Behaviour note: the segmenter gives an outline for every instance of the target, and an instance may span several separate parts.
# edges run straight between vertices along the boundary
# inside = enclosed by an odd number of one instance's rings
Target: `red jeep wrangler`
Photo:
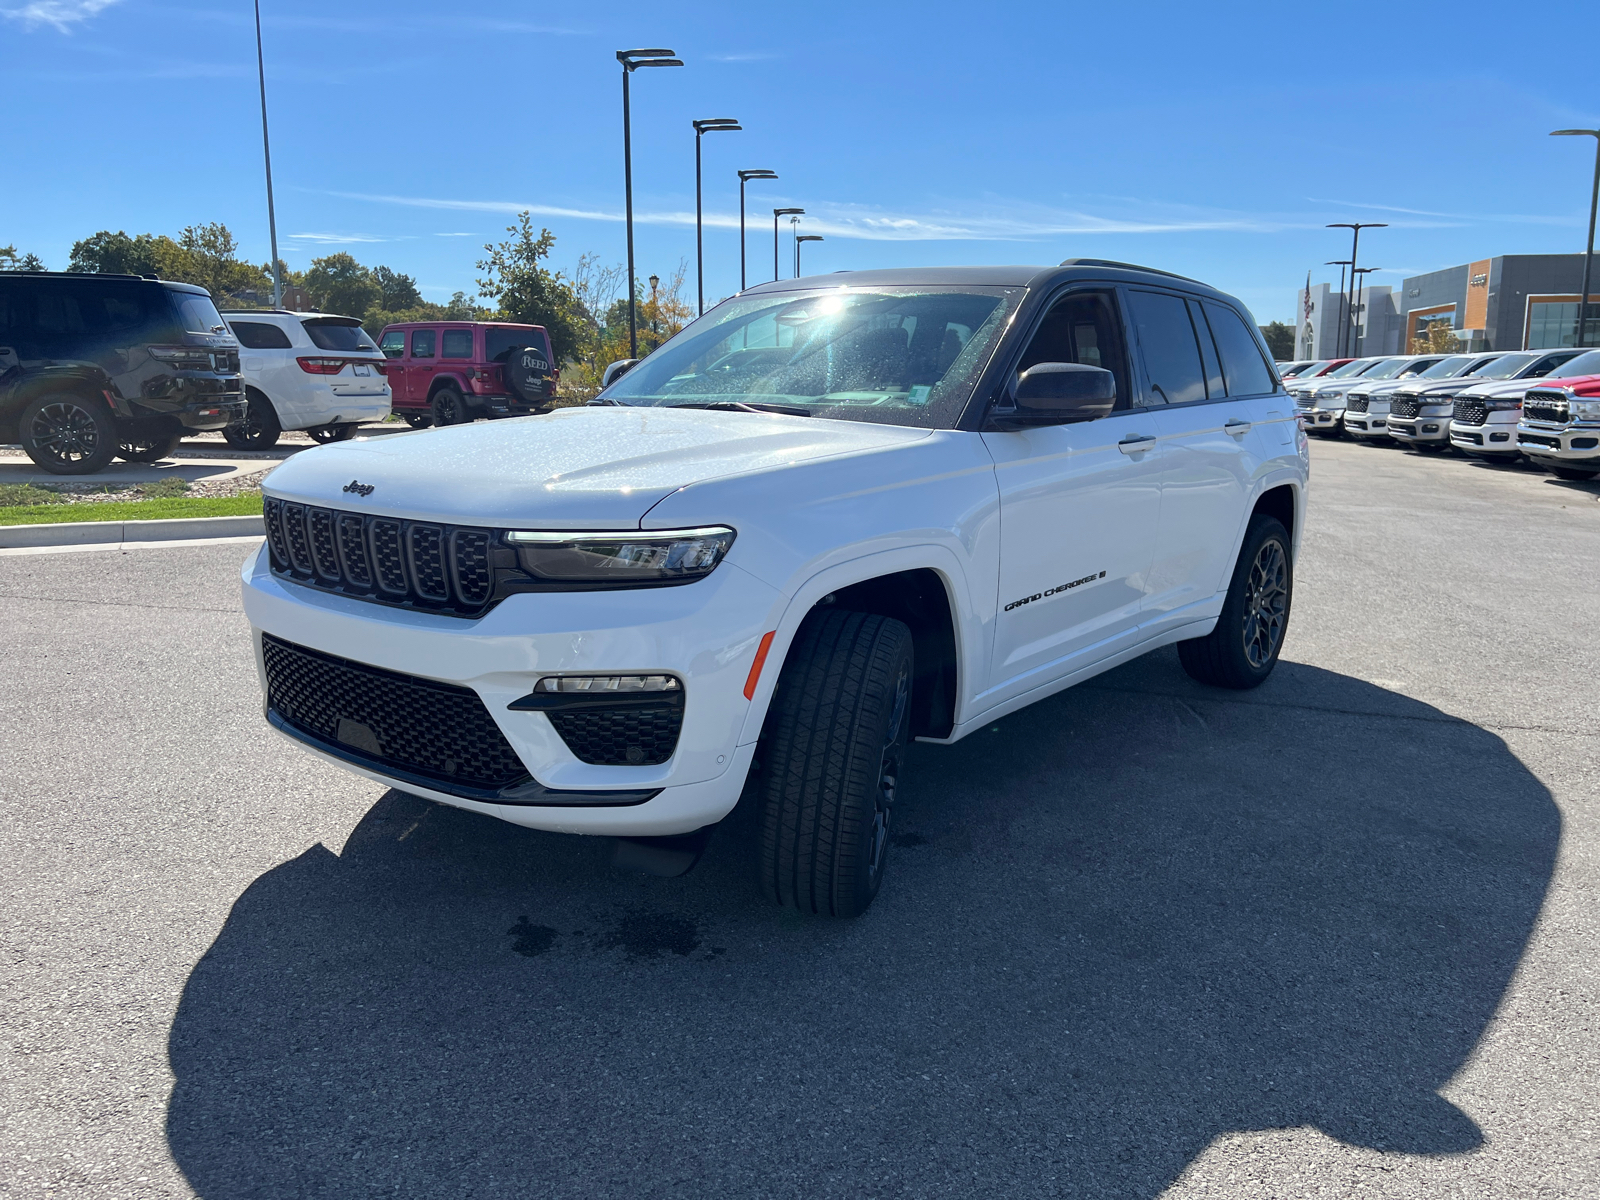
[[[542,326],[496,322],[443,321],[400,323],[384,327],[378,346],[389,361],[384,369],[392,392],[392,409],[414,428],[460,424],[482,417],[521,415],[546,410],[553,405],[558,378],[547,332]]]

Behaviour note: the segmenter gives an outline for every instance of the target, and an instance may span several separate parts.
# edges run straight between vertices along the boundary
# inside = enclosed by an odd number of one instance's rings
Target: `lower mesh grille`
[[[667,761],[674,752],[682,724],[683,710],[681,701],[659,705],[551,710],[547,715],[567,746],[580,761],[595,765],[658,765]]]
[[[370,762],[377,769],[389,768],[453,785],[493,791],[527,781],[529,774],[474,690],[380,669],[316,651],[264,634],[262,639],[269,708],[291,726]]]

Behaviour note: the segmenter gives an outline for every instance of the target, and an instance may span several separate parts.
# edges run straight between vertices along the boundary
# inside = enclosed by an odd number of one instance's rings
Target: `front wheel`
[[[69,393],[54,393],[40,397],[25,408],[18,422],[20,441],[25,452],[34,463],[50,473],[61,475],[93,474],[109,465],[118,450],[119,440],[113,417],[104,404]]]
[[[1267,679],[1277,663],[1289,619],[1293,585],[1289,535],[1280,521],[1259,513],[1251,519],[1218,622],[1211,635],[1178,643],[1180,662],[1189,675],[1203,684],[1237,689],[1255,688]]]
[[[760,820],[757,864],[760,887],[773,902],[818,914],[850,918],[867,910],[881,886],[893,813],[907,744],[913,667],[912,635],[904,623],[881,615],[825,609],[803,624],[777,684],[767,721],[755,796]]]
[[[1587,469],[1562,466],[1550,466],[1549,470],[1559,479],[1571,481],[1590,481],[1600,475],[1600,470]]]

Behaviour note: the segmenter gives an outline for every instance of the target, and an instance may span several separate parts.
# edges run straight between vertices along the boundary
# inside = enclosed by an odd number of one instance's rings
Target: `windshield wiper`
[[[728,400],[699,403],[678,404],[667,407],[729,411],[764,412],[809,417],[813,415],[811,411],[803,407],[768,403],[753,404],[745,402]]]

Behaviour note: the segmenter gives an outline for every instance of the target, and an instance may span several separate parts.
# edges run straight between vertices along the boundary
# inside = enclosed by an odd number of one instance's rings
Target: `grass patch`
[[[0,508],[36,505],[61,504],[71,503],[68,498],[56,491],[27,483],[19,484],[0,483]]]
[[[180,476],[169,476],[156,482],[135,485],[141,497],[145,499],[166,498],[181,496],[191,490],[191,483]]]
[[[25,506],[0,507],[0,525],[13,525],[69,522],[147,520],[260,514],[263,510],[262,495],[258,492],[233,497],[219,498],[174,497],[124,502],[61,504],[32,504]]]

